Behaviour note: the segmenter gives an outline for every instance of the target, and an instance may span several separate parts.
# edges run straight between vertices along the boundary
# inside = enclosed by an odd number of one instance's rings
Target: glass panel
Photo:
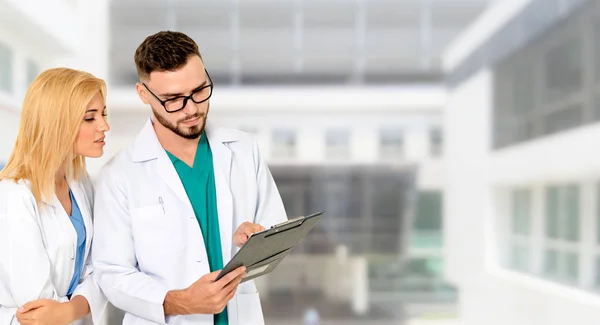
[[[565,195],[565,203],[564,210],[565,214],[563,216],[565,233],[564,234],[564,239],[571,241],[578,241],[580,237],[579,224],[579,190],[578,186],[567,186],[564,191]]]
[[[577,281],[579,276],[579,258],[577,254],[573,253],[563,253],[564,255],[564,262],[566,263],[565,268],[565,276],[567,280],[573,281]]]
[[[413,231],[410,236],[411,240],[411,248],[422,249],[441,249],[443,244],[443,240],[441,231]]]
[[[273,144],[272,152],[274,157],[281,158],[291,158],[295,156],[296,144],[296,133],[292,130],[273,130],[272,146]]]
[[[13,75],[12,71],[13,67],[13,54],[11,50],[7,45],[0,43],[0,91],[11,93],[13,90],[12,83]]]
[[[546,218],[546,237],[553,239],[557,239],[559,236],[558,229],[558,210],[559,206],[558,195],[558,188],[554,187],[546,189],[546,212],[545,210]]]
[[[26,69],[27,73],[26,87],[30,87],[29,86],[37,76],[40,72],[39,66],[38,66],[36,62],[30,59],[28,60],[27,61],[27,65]]]
[[[582,61],[581,41],[577,38],[572,38],[550,50],[545,57],[545,84],[546,88],[545,95],[546,102],[553,102],[582,89]]]
[[[596,288],[600,288],[600,257],[596,257],[595,270],[595,286]]]
[[[596,235],[597,243],[600,244],[600,185],[599,183],[596,190],[597,190],[596,196],[597,194],[597,199],[595,203],[596,205]]]
[[[404,138],[402,130],[398,129],[385,129],[380,131],[380,153],[382,158],[395,158],[402,157],[404,150]]]
[[[556,276],[559,274],[558,269],[558,255],[556,251],[552,249],[548,249],[550,250],[546,250],[544,258],[544,273],[548,276]]]
[[[547,115],[544,119],[544,132],[546,135],[555,133],[561,131],[567,130],[577,126],[581,125],[583,118],[583,110],[581,105],[573,105],[568,107],[551,113]]]
[[[535,97],[534,65],[529,62],[522,62],[515,67],[514,76],[512,79],[513,101],[513,110],[515,114],[521,116],[526,115],[534,109],[535,103]]]
[[[515,269],[522,271],[529,271],[530,252],[529,248],[524,245],[516,244],[512,246],[512,252],[511,256],[512,258],[511,262],[511,266]]]
[[[523,235],[529,235],[531,230],[530,195],[530,191],[526,190],[517,190],[512,193],[512,211],[513,221],[512,226],[513,233]]]
[[[417,209],[414,224],[414,229],[421,230],[442,230],[442,193],[439,191],[423,191],[418,194]]]
[[[326,153],[328,158],[337,159],[344,159],[350,157],[350,132],[347,130],[330,130],[326,132]]]
[[[443,154],[443,137],[442,130],[439,128],[435,128],[430,131],[430,148],[431,154],[433,157],[437,157]]]
[[[598,15],[594,18],[596,19],[596,23],[594,24],[595,44],[595,49],[594,58],[596,58],[594,61],[595,67],[595,75],[596,83],[600,85],[600,61],[598,58],[600,58],[600,18]]]

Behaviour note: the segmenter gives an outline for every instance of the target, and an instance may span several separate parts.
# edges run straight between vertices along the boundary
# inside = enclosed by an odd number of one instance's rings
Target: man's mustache
[[[195,114],[191,116],[186,117],[180,120],[179,122],[181,123],[198,118],[202,117],[206,114],[202,113],[198,113],[200,114]]]

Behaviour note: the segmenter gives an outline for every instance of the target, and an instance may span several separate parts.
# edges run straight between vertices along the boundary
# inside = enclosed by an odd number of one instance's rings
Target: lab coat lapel
[[[213,163],[217,201],[217,206],[222,250],[223,262],[225,265],[231,258],[232,253],[233,229],[233,199],[230,184],[230,173],[232,161],[232,154],[227,145],[233,138],[229,132],[224,131],[207,126],[206,131],[207,138],[213,155]]]
[[[151,160],[156,159],[156,171],[168,186],[177,196],[181,201],[191,209],[191,204],[177,172],[170,159],[156,136],[151,119],[149,119],[137,138],[134,147],[133,160],[136,162],[145,162]]]
[[[179,176],[166,152],[163,152],[158,155],[157,166],[158,172],[162,179],[166,182],[169,187],[177,196],[182,202],[191,207],[191,203]]]

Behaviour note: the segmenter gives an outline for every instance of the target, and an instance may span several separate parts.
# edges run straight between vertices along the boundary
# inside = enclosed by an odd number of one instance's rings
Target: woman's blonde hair
[[[54,68],[45,71],[38,75],[30,85],[24,100],[16,143],[4,169],[0,173],[0,179],[28,180],[33,194],[38,205],[45,199],[55,194],[56,174],[65,166],[67,178],[78,180],[86,173],[85,158],[75,154],[75,142],[88,105],[99,92],[106,101],[106,85],[104,81],[86,72],[65,68]]]

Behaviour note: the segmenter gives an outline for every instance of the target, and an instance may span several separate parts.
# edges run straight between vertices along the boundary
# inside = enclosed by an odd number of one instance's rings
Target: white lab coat
[[[168,291],[186,288],[201,277],[210,272],[202,234],[190,202],[177,173],[165,151],[160,144],[150,119],[133,144],[122,150],[103,167],[96,186],[94,257],[95,275],[101,287],[112,304],[125,311],[124,325],[173,324],[206,325],[213,324],[213,315],[201,314],[192,315],[164,316],[163,302]],[[257,143],[251,136],[240,131],[207,125],[206,134],[213,154],[219,223],[223,260],[225,265],[238,249],[233,243],[233,234],[239,225],[246,221],[269,227],[287,219],[281,198],[267,165],[260,154]],[[228,304],[229,325],[259,325],[264,323],[258,292],[252,280],[240,285],[235,296]]]
[[[66,296],[75,268],[77,234],[69,218],[55,194],[52,198],[42,200],[43,204],[38,209],[28,181],[1,180],[0,185],[0,325],[18,325],[15,315],[17,308],[28,302],[38,299],[51,299],[62,302],[69,301]],[[81,182],[68,182],[81,212],[86,230],[86,242],[85,261],[80,281],[72,296],[81,295],[87,298],[92,314],[73,324],[103,324],[107,302],[92,274],[93,270],[91,263],[90,254],[93,232],[92,216],[93,202],[93,188],[88,178],[84,178]]]

